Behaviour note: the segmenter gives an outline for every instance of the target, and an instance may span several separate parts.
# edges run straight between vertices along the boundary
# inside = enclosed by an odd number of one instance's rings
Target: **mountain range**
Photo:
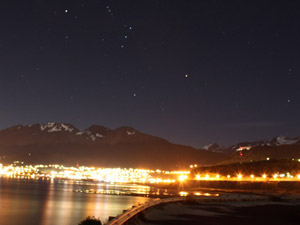
[[[295,158],[300,159],[300,137],[292,138],[279,136],[270,140],[266,140],[250,142],[243,142],[227,147],[221,147],[217,143],[206,145],[199,149],[183,145],[175,144],[159,137],[152,136],[141,132],[131,127],[121,127],[116,129],[112,129],[98,125],[93,125],[86,129],[80,130],[71,124],[51,122],[52,123],[25,125],[19,125],[0,130],[0,163],[10,163],[14,161],[21,161],[31,164],[50,164],[79,165],[109,167],[127,167],[142,168],[179,169],[186,168],[191,164],[206,165],[221,164],[225,164],[237,162],[256,161],[270,159],[286,159]]]
[[[204,150],[212,152],[220,153],[228,156],[227,160],[220,162],[223,164],[233,163],[238,162],[257,161],[269,159],[287,159],[300,158],[300,137],[295,137],[293,138],[281,136],[277,136],[269,140],[256,141],[250,142],[243,142],[227,147],[222,147],[215,143],[203,146],[200,150]]]
[[[9,163],[17,160],[32,164],[53,164],[78,165],[113,167],[157,168],[166,169],[179,169],[188,167],[191,164],[212,164],[225,159],[223,154],[202,150],[198,150],[192,147],[170,143],[170,142],[161,138],[145,134],[131,127],[121,127],[113,130],[100,125],[93,125],[86,129],[80,130],[71,124],[50,122],[52,123],[26,125],[28,126],[19,125],[4,129],[0,131],[0,162]]]

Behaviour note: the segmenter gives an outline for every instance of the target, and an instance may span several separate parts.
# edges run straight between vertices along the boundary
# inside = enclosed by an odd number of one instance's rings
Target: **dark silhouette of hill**
[[[221,153],[228,156],[226,160],[223,161],[219,164],[227,164],[239,162],[247,162],[265,160],[268,158],[271,159],[285,159],[300,158],[300,137],[289,138],[289,137],[278,136],[270,140],[266,140],[247,142],[241,142],[237,144],[227,147],[221,147],[216,143],[203,146],[201,149],[212,152],[216,152]]]
[[[265,160],[268,158],[272,160],[275,159],[291,159],[296,158],[296,159],[300,158],[300,145],[298,144],[292,144],[294,145],[290,145],[268,146],[260,146],[254,147],[249,150],[237,151],[231,154],[230,158],[222,162],[222,164],[226,164],[238,162],[245,162],[258,161]]]
[[[268,149],[268,147],[274,147],[274,149],[278,149],[275,147],[284,146],[296,146],[300,147],[300,139],[299,137],[295,137],[293,138],[281,136],[276,136],[278,137],[275,137],[270,140],[251,141],[245,142],[241,142],[234,145],[232,145],[228,147],[222,147],[217,144],[217,143],[205,145],[206,146],[201,147],[202,150],[205,150],[213,152],[217,152],[222,153],[226,155],[230,155],[238,150],[239,148],[244,147],[248,147],[252,149],[255,149],[259,147],[264,147],[264,149]]]
[[[252,174],[261,177],[263,173],[271,176],[275,174],[284,174],[288,173],[296,175],[300,172],[300,162],[297,160],[289,160],[283,159],[281,160],[268,160],[251,162],[237,163],[228,164],[224,165],[220,165],[201,167],[193,170],[192,174],[201,174],[210,173],[219,174],[223,176],[232,175],[230,176],[235,176],[240,173],[244,175],[250,175]]]
[[[11,162],[17,160],[32,164],[43,163],[47,164],[86,165],[113,167],[127,167],[150,168],[175,169],[186,167],[191,164],[211,164],[225,160],[222,154],[210,152],[202,150],[197,150],[191,147],[171,143],[161,138],[145,134],[131,127],[123,127],[113,130],[102,126],[94,125],[84,130],[80,130],[71,124],[57,123],[47,123],[45,124],[35,124],[26,126],[20,125],[11,127],[0,131],[0,153],[2,162]]]

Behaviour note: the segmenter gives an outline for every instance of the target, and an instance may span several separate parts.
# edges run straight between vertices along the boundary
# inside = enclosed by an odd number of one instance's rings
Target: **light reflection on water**
[[[90,185],[92,184],[90,184],[85,187],[73,190],[73,191],[78,192],[90,193],[97,194],[104,194],[123,195],[147,195],[145,196],[152,194],[151,188],[148,186],[132,184],[117,184],[119,183],[109,184],[99,183],[97,184]]]
[[[15,225],[19,224],[26,225],[77,225],[81,220],[87,216],[92,216],[99,217],[102,221],[106,221],[109,216],[114,216],[121,213],[125,209],[130,208],[135,205],[149,200],[145,197],[117,195],[87,194],[84,192],[76,192],[76,190],[95,190],[93,191],[105,190],[109,193],[127,192],[145,194],[153,192],[150,187],[146,186],[132,185],[112,185],[98,184],[86,182],[54,181],[22,180],[4,178],[0,178],[0,225]]]

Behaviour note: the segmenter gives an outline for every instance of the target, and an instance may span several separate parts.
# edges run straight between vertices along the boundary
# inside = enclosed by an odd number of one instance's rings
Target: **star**
[[[291,103],[291,100],[289,99],[286,101],[289,103]]]
[[[134,93],[133,96],[136,97],[136,93]]]
[[[165,102],[162,102],[160,106],[161,111],[164,112],[165,112],[165,105],[166,107]]]
[[[65,13],[68,13],[68,9],[65,9]]]
[[[185,74],[185,78],[188,78],[190,76],[187,74]]]

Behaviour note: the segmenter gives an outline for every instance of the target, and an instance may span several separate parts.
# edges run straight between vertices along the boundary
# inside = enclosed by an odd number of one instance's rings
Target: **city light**
[[[90,180],[102,182],[117,183],[166,183],[164,184],[176,182],[176,178],[179,174],[179,180],[183,181],[188,178],[189,171],[168,171],[139,169],[127,168],[103,168],[87,167],[83,166],[79,167],[68,167],[61,165],[22,165],[13,165],[15,164],[4,166],[0,163],[0,176],[4,176],[9,177],[25,179],[62,179],[85,180]]]
[[[178,193],[180,194],[178,195],[183,196],[187,196],[188,194],[188,192],[182,191]]]
[[[188,176],[186,175],[180,175],[178,178],[179,181],[182,182],[188,178]]]
[[[240,173],[235,175],[231,174],[224,175],[217,173],[205,173],[203,174],[199,173],[189,178],[191,171],[173,171],[141,169],[127,168],[99,168],[82,166],[78,167],[68,167],[61,165],[25,165],[20,162],[16,162],[15,164],[7,165],[0,164],[0,176],[24,179],[62,179],[85,180],[91,180],[100,182],[117,183],[128,183],[169,184],[177,182],[185,182],[186,180],[209,181],[246,181],[257,182],[264,181],[262,182],[277,181],[300,181],[300,171],[292,172],[269,174],[265,173],[260,176],[255,176],[254,174],[248,175]]]
[[[241,174],[232,175],[228,174],[228,175],[213,174],[197,174],[194,179],[197,180],[221,181],[248,181],[255,182],[255,181],[259,182],[264,181],[264,182],[275,181],[295,181],[299,182],[300,180],[300,173],[292,174],[288,172],[285,174],[278,174],[280,173],[273,174],[269,174],[265,173],[260,176],[256,176],[253,174],[249,175]]]

